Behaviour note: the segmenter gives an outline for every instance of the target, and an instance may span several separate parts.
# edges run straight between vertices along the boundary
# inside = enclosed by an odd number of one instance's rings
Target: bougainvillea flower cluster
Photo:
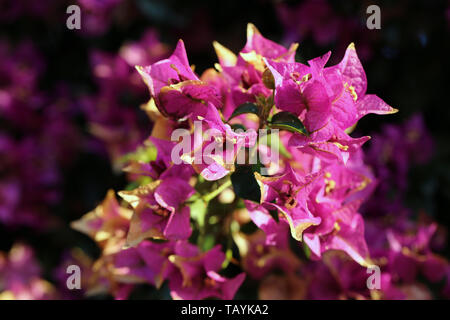
[[[350,135],[360,118],[368,114],[390,114],[398,112],[377,96],[367,92],[367,78],[354,45],[349,45],[341,62],[332,66],[327,65],[331,52],[303,63],[295,61],[296,43],[286,48],[263,37],[254,25],[248,24],[246,45],[237,55],[216,41],[213,45],[219,59],[214,67],[197,74],[189,62],[184,42],[180,40],[172,54],[166,59],[136,67],[150,93],[150,100],[144,108],[154,121],[152,134],[137,151],[131,154],[124,169],[130,180],[130,187],[118,193],[119,201],[111,190],[102,204],[80,220],[73,223],[74,228],[92,237],[102,249],[102,256],[93,264],[91,277],[118,298],[126,298],[135,283],[148,283],[159,288],[167,283],[173,299],[233,298],[245,279],[260,281],[260,298],[324,299],[335,298],[391,299],[427,297],[428,293],[417,279],[420,273],[436,283],[448,275],[448,262],[430,249],[436,224],[413,225],[406,217],[397,219],[395,225],[386,227],[363,206],[377,187],[377,175],[383,172],[384,163],[376,158],[385,146],[382,142],[374,142],[366,156],[361,148],[371,137],[354,137]],[[402,167],[408,156],[393,150],[414,150],[414,142],[425,129],[408,133],[411,138],[406,145],[394,145],[404,129],[389,129],[390,156]],[[381,268],[380,287],[368,289],[366,268],[376,265]],[[187,145],[195,148],[190,153],[176,148],[182,139],[174,134],[178,129],[185,129]],[[213,137],[195,136],[195,123],[200,121],[200,130],[213,129],[221,135]],[[223,151],[197,157],[195,151],[226,145]],[[261,157],[269,155],[276,145],[280,156],[277,162],[263,162]],[[256,163],[239,163],[236,158],[241,154],[248,158],[256,152],[260,155]],[[421,118],[415,118],[411,126],[417,129]],[[262,143],[264,134],[270,142]]]

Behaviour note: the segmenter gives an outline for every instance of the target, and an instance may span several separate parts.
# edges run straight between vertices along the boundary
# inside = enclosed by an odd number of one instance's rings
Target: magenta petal
[[[175,239],[185,239],[189,238],[192,232],[190,221],[190,211],[189,207],[183,207],[182,209],[171,214],[167,223],[167,225],[164,231],[164,235],[168,238]]]
[[[283,61],[294,62],[295,51],[291,47],[289,51],[284,47],[274,42],[263,37],[253,24],[248,24],[247,29],[247,41],[245,46],[241,52],[245,53],[253,51],[265,57],[273,59],[279,58],[283,58]]]
[[[186,50],[184,44],[184,42],[180,39],[177,44],[176,48],[173,53],[170,57],[169,60],[175,64],[175,66],[180,72],[180,73],[188,79],[193,79],[197,78],[195,74],[190,67],[190,65],[187,57]]]
[[[309,60],[308,63],[311,67],[312,73],[314,78],[315,77],[321,75],[322,71],[325,66],[331,55],[331,51],[328,51],[327,53],[319,57]]]
[[[280,87],[283,83],[283,81],[290,80],[301,80],[301,78],[311,72],[311,68],[306,65],[296,62],[292,63],[278,62],[268,59],[264,59],[265,63],[272,73],[274,77],[276,88]]]
[[[198,247],[196,245],[192,244],[187,241],[177,241],[174,248],[175,254],[184,257],[193,257],[198,256],[200,252]]]
[[[321,248],[319,236],[314,234],[305,233],[303,239],[303,240],[308,246],[312,253],[314,253],[317,257],[321,257]]]
[[[176,83],[187,80],[198,80],[198,78],[190,67],[187,57],[183,41],[179,40],[176,48],[172,55],[168,59],[164,59],[146,67],[136,67],[144,81],[147,85],[153,98],[155,98],[158,106],[158,96],[161,90],[161,88],[173,83]]]
[[[344,130],[354,125],[359,118],[357,110],[357,106],[353,99],[353,98],[349,92],[343,88],[341,96],[332,104],[332,114],[334,119],[337,126]]]
[[[339,225],[339,231],[334,235],[330,235],[326,241],[324,242],[322,252],[329,250],[341,250],[345,252],[358,263],[364,266],[369,265],[368,261],[369,253],[367,245],[364,238],[364,223],[361,215],[355,214],[350,224],[343,224]]]
[[[205,271],[218,271],[221,269],[223,261],[225,260],[225,255],[221,250],[221,245],[217,245],[211,249],[205,254],[203,262]]]
[[[422,269],[424,274],[430,281],[435,282],[441,281],[444,277],[447,269],[448,268],[448,264],[447,260],[443,258],[433,254],[428,254],[426,260],[423,264],[423,265]]]
[[[305,107],[299,85],[292,81],[293,80],[289,80],[284,82],[282,86],[281,86],[276,89],[275,100],[276,105],[280,110],[287,111],[299,116]]]
[[[392,107],[385,103],[382,99],[377,96],[372,94],[368,94],[361,99],[357,101],[357,119],[359,119],[365,115],[372,113],[381,115],[385,114],[389,114],[396,113],[398,110]]]
[[[354,44],[348,46],[343,59],[338,65],[343,75],[347,80],[350,83],[348,84],[353,86],[358,97],[362,97],[365,95],[367,87],[367,80],[365,72],[356,52]]]
[[[213,181],[218,180],[226,176],[230,171],[226,169],[222,166],[215,162],[214,162],[209,165],[198,165],[198,167],[203,167],[200,173],[205,179],[209,181]]]
[[[186,200],[196,192],[189,183],[184,180],[175,177],[171,177],[163,180],[160,185],[156,188],[154,196],[159,205],[171,211],[175,210],[180,204]]]
[[[159,139],[155,137],[149,137],[149,139],[155,146],[157,150],[157,154],[156,161],[161,161],[167,164],[171,161],[171,151],[175,144],[174,142],[165,140]]]
[[[168,258],[163,254],[162,255],[163,250],[169,250],[169,252],[173,250],[173,242],[163,243],[156,243],[149,241],[142,241],[136,248],[140,255],[143,260],[145,261],[146,267],[150,269],[155,275],[160,274],[164,265]],[[163,276],[167,276],[164,273]]]
[[[262,206],[250,201],[245,201],[246,206],[249,212],[250,217],[255,224],[266,233],[266,245],[275,245],[282,246],[286,245],[286,235],[289,230],[289,226],[286,221],[281,219],[277,222],[275,220],[269,213],[267,209]]]
[[[315,131],[319,129],[324,127],[328,120],[331,114],[330,113],[331,104],[325,88],[319,81],[313,81],[312,83],[308,83],[303,92],[303,100],[306,106],[307,110],[305,118],[305,125],[310,132]]]
[[[235,295],[237,291],[244,281],[246,276],[245,273],[241,273],[235,277],[231,279],[227,279],[227,281],[223,284],[222,289],[223,295],[223,299],[228,300],[232,300]]]

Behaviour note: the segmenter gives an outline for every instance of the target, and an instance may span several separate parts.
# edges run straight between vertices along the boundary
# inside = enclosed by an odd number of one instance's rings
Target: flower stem
[[[231,186],[232,183],[230,179],[229,178],[226,182],[221,185],[216,189],[209,193],[202,197],[205,202],[208,202],[215,198],[217,196],[223,191],[227,188]]]

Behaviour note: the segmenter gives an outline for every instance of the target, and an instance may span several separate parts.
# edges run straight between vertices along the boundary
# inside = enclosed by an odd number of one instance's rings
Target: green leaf
[[[300,133],[301,134],[308,135],[306,128],[297,116],[289,112],[284,111],[278,113],[273,116],[269,124],[269,127],[279,129],[286,130],[292,132]]]
[[[125,186],[124,190],[130,191],[138,187],[139,187],[140,183],[137,181],[133,181],[129,183]]]
[[[213,248],[215,244],[215,239],[214,235],[210,234],[208,234],[203,237],[201,242],[202,251],[205,252]]]
[[[253,103],[249,102],[247,102],[242,104],[235,109],[232,114],[229,118],[228,121],[237,116],[247,113],[252,113],[258,115],[259,111],[259,109],[257,105]]]
[[[222,269],[228,268],[227,267],[232,259],[233,259],[233,252],[231,248],[228,248],[226,251],[226,258],[222,264]]]
[[[235,171],[231,175],[231,179],[234,191],[236,195],[244,199],[251,200],[259,203],[261,197],[261,193],[259,185],[255,179],[254,172],[259,172],[262,166],[261,164],[257,164],[253,165],[237,165]]]
[[[119,162],[123,163],[127,163],[129,161],[133,160],[147,163],[155,160],[157,156],[157,150],[155,146],[150,142],[149,141],[144,143],[144,145],[138,147],[135,151],[131,152],[128,153],[119,158]]]
[[[197,222],[200,228],[204,227],[205,222],[205,218],[207,210],[207,203],[201,198],[196,198],[198,199],[193,199],[194,201],[189,205],[191,213],[191,217]],[[196,196],[195,194],[193,197]]]
[[[278,223],[279,222],[279,218],[278,211],[276,210],[268,210],[270,215],[271,215],[274,220]]]
[[[311,253],[311,252],[310,248],[304,243],[302,244],[305,255],[308,259],[310,259]]]

